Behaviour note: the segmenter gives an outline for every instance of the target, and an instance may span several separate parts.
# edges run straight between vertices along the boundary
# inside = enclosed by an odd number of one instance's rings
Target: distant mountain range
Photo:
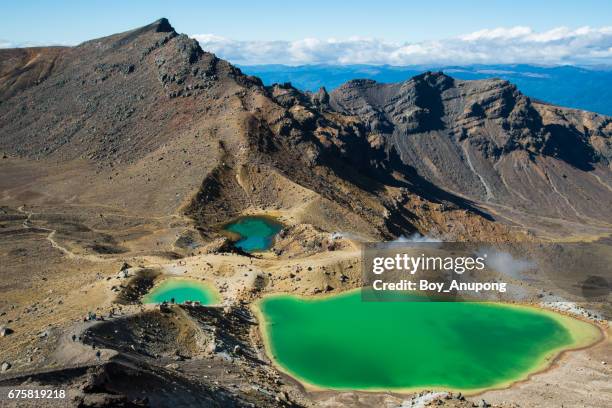
[[[531,65],[488,65],[432,67],[428,66],[411,66],[399,67],[395,66],[351,65],[341,66],[319,65],[289,66],[281,65],[257,65],[253,66],[239,66],[244,72],[261,78],[266,85],[277,83],[291,82],[293,86],[303,90],[314,91],[323,86],[331,90],[352,79],[371,79],[385,83],[400,82],[429,70],[441,71],[458,79],[478,79],[499,78],[508,80],[517,85],[522,93],[536,99],[558,105],[612,115],[612,67],[601,66],[588,68],[571,66],[548,67]]]

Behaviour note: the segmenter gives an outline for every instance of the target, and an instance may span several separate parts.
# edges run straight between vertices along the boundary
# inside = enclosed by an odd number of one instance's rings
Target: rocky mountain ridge
[[[612,118],[602,115],[557,107],[532,101],[518,91],[514,85],[502,80],[460,81],[440,73],[429,72],[398,84],[380,84],[370,80],[352,80],[331,93],[331,105],[334,110],[364,118],[372,147],[397,152],[403,164],[412,168],[430,182],[447,190],[500,211],[503,206],[538,215],[551,216],[585,222],[596,219],[607,225],[610,218],[609,206],[600,204],[610,201],[610,172],[612,164]]]
[[[315,198],[319,206],[322,200],[344,215],[324,228],[340,228],[348,212],[369,235],[396,236],[416,230],[427,234],[433,215],[419,208],[463,209],[486,223],[494,218],[525,228],[525,217],[544,215],[575,223],[586,223],[608,228],[610,208],[590,204],[610,201],[611,122],[609,117],[534,103],[505,80],[459,81],[440,73],[429,72],[397,84],[379,84],[370,80],[352,80],[332,92],[304,93],[285,83],[269,86],[200,48],[196,41],[176,32],[165,18],[147,26],[67,48],[0,51],[20,58],[6,59],[0,68],[3,97],[0,103],[0,149],[11,157],[50,160],[62,163],[84,161],[113,182],[112,188],[92,179],[93,190],[111,191],[138,208],[142,190],[156,189],[156,212],[167,213],[181,207],[202,224],[202,214],[220,214],[214,222],[220,222],[250,206],[266,207],[277,200],[294,209],[298,203],[247,183],[260,183],[271,175]],[[436,225],[433,234],[448,233],[443,225]],[[446,214],[433,224],[449,223]],[[505,208],[517,209],[519,214],[510,214]]]

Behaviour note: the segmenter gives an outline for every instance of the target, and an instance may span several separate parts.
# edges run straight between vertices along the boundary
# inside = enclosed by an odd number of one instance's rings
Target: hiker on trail
[[[73,342],[76,341],[76,336],[74,333],[72,336],[72,340]]]
[[[101,353],[99,349],[95,354],[97,361],[100,361],[101,355]]]

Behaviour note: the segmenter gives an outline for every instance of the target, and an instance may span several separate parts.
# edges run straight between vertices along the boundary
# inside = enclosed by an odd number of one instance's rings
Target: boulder
[[[0,326],[0,337],[4,337],[13,333],[14,332],[11,328],[4,326]]]

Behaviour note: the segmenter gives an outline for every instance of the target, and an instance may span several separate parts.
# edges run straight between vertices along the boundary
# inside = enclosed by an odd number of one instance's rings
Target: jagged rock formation
[[[531,101],[507,81],[497,80],[466,81],[456,80],[441,73],[428,72],[403,83],[382,84],[369,80],[350,81],[331,93],[331,106],[337,111],[365,119],[371,147],[400,156],[398,171],[402,172],[401,166],[407,166],[435,185],[488,207],[511,218],[522,215],[544,217],[609,227],[612,211],[608,204],[612,199],[612,119],[602,115],[562,108]]]

